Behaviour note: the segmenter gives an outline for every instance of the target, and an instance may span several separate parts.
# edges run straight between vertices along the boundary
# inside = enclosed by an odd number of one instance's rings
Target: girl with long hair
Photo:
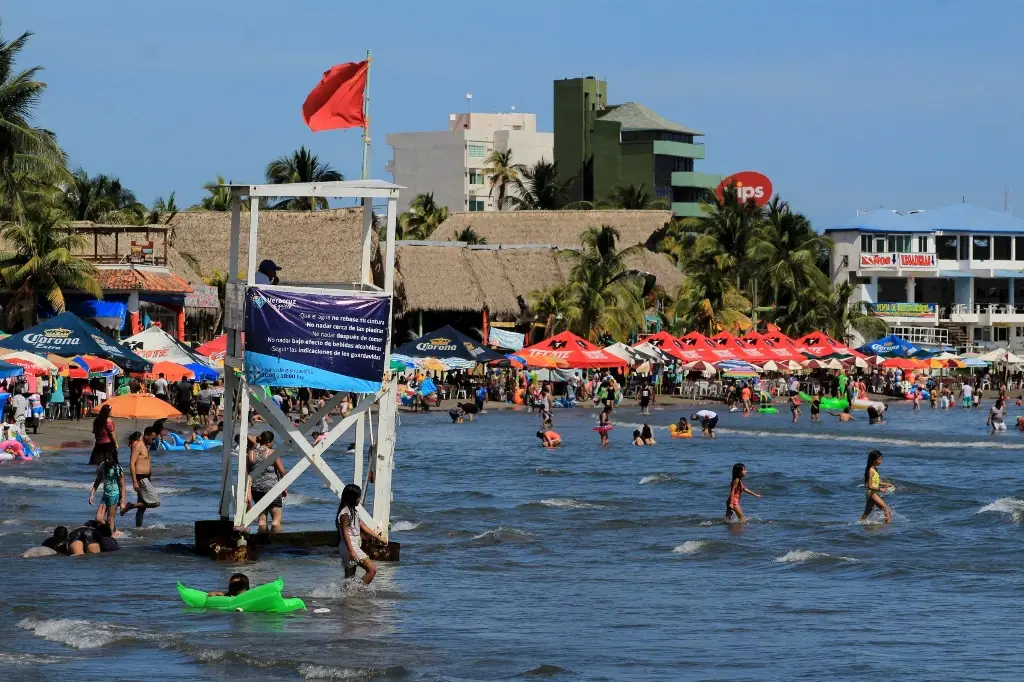
[[[349,484],[343,489],[336,519],[336,527],[339,534],[339,553],[344,563],[345,578],[354,578],[356,574],[356,567],[361,566],[366,570],[361,582],[365,585],[370,584],[376,575],[376,566],[361,548],[362,534],[367,535],[382,543],[387,544],[379,535],[363,523],[358,516],[357,509],[363,493],[359,485]]]
[[[877,471],[883,460],[881,452],[877,450],[873,450],[868,454],[867,463],[864,474],[864,485],[866,493],[866,506],[860,521],[865,521],[876,506],[883,511],[885,518],[885,523],[892,523],[892,512],[881,499],[881,494],[892,489],[893,483],[881,479]]]

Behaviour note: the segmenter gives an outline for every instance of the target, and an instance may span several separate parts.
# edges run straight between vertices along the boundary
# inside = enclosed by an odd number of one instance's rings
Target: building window
[[[918,249],[917,249],[919,253],[929,253],[928,242],[928,236],[919,236],[918,239]]]
[[[936,236],[936,249],[937,259],[942,260],[956,260],[958,252],[958,237],[951,235],[947,236]]]
[[[694,164],[693,159],[688,158],[663,155],[655,155],[654,160],[654,182],[655,186],[671,186],[671,174],[674,172],[692,172],[694,168]]]
[[[1019,261],[1024,260],[1024,237],[1015,237],[1015,260]]]
[[[484,177],[483,173],[479,170],[471,170],[468,172],[469,184],[472,185],[480,185],[484,184]]]
[[[912,237],[909,235],[887,235],[887,252],[908,253],[912,251]]]
[[[1018,327],[1015,327],[1015,337],[1020,338],[1020,337],[1024,337],[1024,327]]]
[[[1009,327],[994,327],[994,342],[1005,342],[1009,341]]]
[[[710,192],[708,189],[695,187],[683,187],[673,186],[671,189],[671,199],[673,203],[696,203],[706,200]]]
[[[993,239],[993,260],[1011,260],[1011,237],[1005,236],[995,236]]]
[[[861,235],[861,251],[867,253],[872,253],[872,239],[871,235]]]
[[[982,261],[990,260],[990,238],[986,236],[987,237],[974,237],[971,239],[973,246],[973,260]]]
[[[481,199],[470,199],[468,202],[469,211],[474,212],[481,211],[485,211],[485,201]]]
[[[970,239],[965,235],[961,235],[959,238],[959,260],[970,260]]]
[[[883,236],[876,236],[874,242],[874,253],[886,253],[886,238]]]
[[[486,149],[485,145],[479,144],[468,144],[468,158],[484,158],[486,155]]]
[[[624,143],[631,142],[660,141],[669,141],[692,144],[693,142],[693,135],[669,131],[645,130],[633,130],[627,131],[623,130],[620,134],[620,141]]]

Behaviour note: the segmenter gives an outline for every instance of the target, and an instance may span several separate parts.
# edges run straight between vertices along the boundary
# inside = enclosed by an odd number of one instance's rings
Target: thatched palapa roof
[[[622,247],[637,244],[646,244],[650,237],[673,218],[670,210],[555,210],[550,211],[503,211],[454,213],[435,230],[431,240],[454,240],[460,231],[470,227],[489,244],[547,244],[562,247],[581,246],[581,236],[588,228],[608,225],[619,230]]]
[[[260,210],[258,258],[271,259],[283,268],[279,275],[283,284],[341,284],[358,282],[360,278],[362,234],[362,208],[343,208],[314,211]],[[228,272],[230,213],[214,211],[184,211],[176,214],[167,225],[174,230],[173,247],[182,253],[192,255],[199,263],[201,274],[208,275],[214,270]],[[248,250],[248,229],[250,214],[244,210],[241,216],[242,229],[240,243],[241,271],[244,271]],[[373,248],[376,254],[376,235]]]
[[[569,250],[550,245],[501,245],[469,246],[460,242],[400,242],[396,254],[396,307],[399,314],[414,312],[454,311],[467,312],[481,311],[486,307],[491,314],[517,317],[520,313],[519,297],[526,298],[527,293],[566,282],[571,268],[571,260],[565,256]],[[655,274],[660,285],[671,290],[682,282],[683,276],[664,255],[645,250],[627,261],[629,266]]]

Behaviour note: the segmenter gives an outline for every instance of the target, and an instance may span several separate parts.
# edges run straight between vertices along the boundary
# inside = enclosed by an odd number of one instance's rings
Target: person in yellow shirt
[[[884,512],[886,524],[891,523],[892,519],[891,511],[880,497],[883,492],[888,492],[894,487],[892,483],[881,479],[877,471],[883,460],[881,452],[874,450],[869,453],[864,476],[864,483],[866,494],[866,506],[860,521],[865,521],[876,506]]]

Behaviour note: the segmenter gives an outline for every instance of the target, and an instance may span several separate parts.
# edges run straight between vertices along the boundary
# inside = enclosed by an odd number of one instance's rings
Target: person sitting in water
[[[645,444],[642,438],[640,430],[634,430],[633,435],[633,439],[632,444],[635,446],[641,446],[645,445]]]
[[[59,553],[68,553],[67,548],[68,529],[64,526],[57,526],[54,530],[52,535],[41,543],[41,546],[51,549]]]
[[[462,424],[465,413],[461,405],[457,405],[453,408],[448,411],[453,423]]]
[[[217,591],[207,593],[207,596],[224,596],[235,597],[249,590],[250,586],[248,577],[242,573],[235,573],[230,576],[226,593]]]
[[[641,438],[644,445],[652,445],[652,446],[656,444],[653,434],[652,429],[649,424],[645,423],[641,431]]]
[[[883,418],[882,414],[885,410],[884,405],[881,411],[873,405],[869,405],[866,411],[869,419],[869,424],[878,424],[883,422]]]
[[[219,421],[216,426],[211,425],[206,427],[203,431],[202,436],[208,439],[213,440],[223,431],[224,423],[223,421]]]
[[[825,411],[830,415],[839,418],[840,422],[847,422],[855,420],[855,419],[851,412],[851,408],[848,406],[843,409],[842,413],[837,413],[827,410]]]
[[[86,554],[100,553],[102,550],[99,533],[93,528],[89,526],[81,526],[70,531],[67,536],[66,547],[63,553],[74,556],[78,556]]]
[[[549,448],[558,447],[561,443],[561,436],[552,430],[546,430],[544,431],[539,431],[535,434],[542,442],[543,447]]]
[[[692,434],[691,426],[685,416],[679,418],[679,420],[676,431],[677,435]]]
[[[117,542],[113,537],[110,527],[106,523],[101,523],[95,520],[89,520],[85,525],[94,529],[98,535],[101,552],[105,552],[118,551],[120,548]]]

